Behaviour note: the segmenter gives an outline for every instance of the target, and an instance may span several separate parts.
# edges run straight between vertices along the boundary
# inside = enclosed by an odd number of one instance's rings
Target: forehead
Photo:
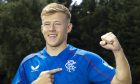
[[[55,13],[42,16],[42,21],[65,21],[66,19],[66,15],[65,14],[60,12],[57,12]]]

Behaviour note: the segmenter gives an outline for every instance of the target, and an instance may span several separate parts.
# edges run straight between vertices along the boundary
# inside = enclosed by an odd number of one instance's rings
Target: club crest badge
[[[70,72],[75,71],[76,67],[74,65],[77,63],[73,60],[68,60],[66,64],[65,65],[66,68],[68,72]]]

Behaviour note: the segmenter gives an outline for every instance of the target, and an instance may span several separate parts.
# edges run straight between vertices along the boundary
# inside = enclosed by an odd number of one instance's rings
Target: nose
[[[51,24],[49,29],[50,31],[54,31],[55,29],[55,25],[53,24]]]

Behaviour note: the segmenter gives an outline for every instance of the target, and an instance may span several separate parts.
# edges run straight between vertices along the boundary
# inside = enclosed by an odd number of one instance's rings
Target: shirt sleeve
[[[20,64],[20,65],[15,76],[12,81],[12,84],[26,84],[25,76],[24,72],[24,68],[22,64]]]
[[[98,55],[97,54],[93,54],[95,55],[91,56],[91,58],[89,62],[88,72],[89,70],[88,75],[89,73],[89,80],[94,83],[97,84],[110,84],[110,82],[114,76],[115,72],[115,69],[111,66]]]

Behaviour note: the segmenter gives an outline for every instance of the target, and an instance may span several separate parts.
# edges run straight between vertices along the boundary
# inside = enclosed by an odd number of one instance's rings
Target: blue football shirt
[[[37,79],[41,72],[58,68],[62,68],[62,71],[52,74],[55,76],[53,84],[88,84],[92,83],[97,84],[110,84],[110,82],[112,79],[115,73],[115,69],[109,65],[98,55],[94,53],[80,49],[76,48],[71,45],[68,44],[66,48],[57,56],[51,56],[46,52],[46,48],[45,48],[39,52],[26,56],[21,63],[15,76],[12,82],[12,84],[30,84],[35,80]]]

